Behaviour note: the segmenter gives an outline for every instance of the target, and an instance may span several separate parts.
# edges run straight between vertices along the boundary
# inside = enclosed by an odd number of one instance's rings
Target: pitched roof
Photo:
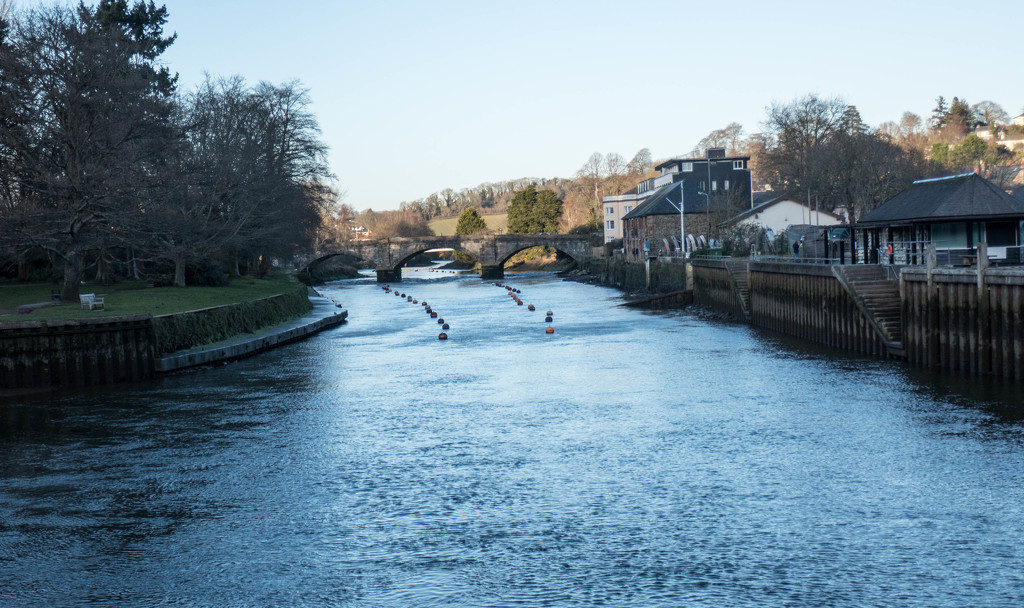
[[[1024,218],[1024,201],[1016,200],[980,176],[971,173],[914,182],[912,186],[867,214],[859,221],[857,225],[888,225],[905,224],[924,221],[950,221],[1016,217]]]
[[[829,211],[819,209],[815,210],[808,205],[793,197],[783,196],[777,196],[769,200],[763,202],[731,218],[720,223],[720,225],[731,225],[754,215],[762,212],[775,205],[785,201],[789,201],[805,207],[819,214],[824,214],[840,221],[844,219],[841,215],[836,214]]]
[[[685,189],[685,213],[704,213],[708,210],[707,205],[707,197],[692,184],[685,181],[681,181],[663,186],[657,190],[649,197],[631,211],[623,216],[623,220],[654,215],[678,215],[680,212],[679,208],[681,192],[681,187]]]

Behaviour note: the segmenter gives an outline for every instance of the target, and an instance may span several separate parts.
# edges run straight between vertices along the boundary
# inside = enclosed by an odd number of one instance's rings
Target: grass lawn
[[[80,302],[65,302],[59,305],[40,308],[28,314],[19,314],[17,308],[22,305],[51,301],[50,291],[60,287],[49,283],[0,285],[0,322],[4,322],[131,315],[148,313],[156,315],[180,312],[259,299],[294,290],[297,284],[293,278],[283,275],[276,275],[266,279],[243,277],[233,280],[227,287],[169,287],[147,288],[144,281],[126,281],[110,286],[87,284],[81,286],[80,293],[94,293],[105,296],[105,310],[91,310],[80,307]]]
[[[428,225],[434,232],[438,236],[447,236],[454,235],[458,218],[449,218],[447,219],[430,221]],[[496,214],[494,215],[481,215],[488,227],[488,229],[502,234],[507,233],[507,214]]]

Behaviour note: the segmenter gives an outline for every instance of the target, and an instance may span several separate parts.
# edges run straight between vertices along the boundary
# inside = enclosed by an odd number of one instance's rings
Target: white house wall
[[[841,220],[826,213],[818,213],[795,201],[783,200],[760,211],[751,216],[741,220],[740,225],[759,225],[770,229],[777,234],[794,224],[831,225],[842,224]]]

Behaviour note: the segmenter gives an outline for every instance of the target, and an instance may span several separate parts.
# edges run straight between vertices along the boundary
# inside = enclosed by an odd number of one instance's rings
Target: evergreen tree
[[[458,219],[455,230],[455,235],[469,235],[487,231],[488,227],[485,220],[480,215],[474,207],[469,207],[462,212]]]
[[[554,191],[546,190],[538,192],[532,184],[524,189],[516,192],[508,208],[508,233],[516,234],[557,233],[559,222],[561,218],[563,203]]]
[[[530,215],[537,198],[536,188],[532,184],[515,193],[507,210],[507,229],[510,234],[530,234]]]
[[[76,301],[87,258],[103,261],[110,247],[134,245],[140,219],[164,198],[165,184],[160,175],[167,151],[177,145],[171,117],[175,79],[157,62],[160,55],[175,39],[162,34],[167,10],[137,1],[130,9],[124,0],[111,0],[91,9],[80,3],[76,10],[57,5],[30,11],[12,25],[6,22],[0,62],[0,105],[5,115],[0,133],[0,148],[19,191],[19,233],[13,236],[24,246],[44,250],[64,263],[62,298]]]
[[[945,100],[943,96],[939,96],[936,101],[936,106],[932,112],[932,126],[937,129],[944,127],[948,119],[947,113],[948,111]]]

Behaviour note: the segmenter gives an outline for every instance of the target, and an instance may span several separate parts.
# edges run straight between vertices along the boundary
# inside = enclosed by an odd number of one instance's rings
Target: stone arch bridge
[[[504,276],[503,267],[506,261],[519,251],[538,246],[552,247],[578,261],[593,255],[593,248],[600,244],[590,235],[492,235],[479,235],[419,237],[402,237],[376,241],[361,241],[348,244],[336,251],[308,263],[305,270],[310,271],[324,261],[337,255],[348,254],[367,262],[372,263],[376,271],[378,282],[397,282],[401,280],[401,269],[410,259],[426,251],[436,249],[451,249],[463,252],[475,258],[481,264],[481,279],[500,278]]]

